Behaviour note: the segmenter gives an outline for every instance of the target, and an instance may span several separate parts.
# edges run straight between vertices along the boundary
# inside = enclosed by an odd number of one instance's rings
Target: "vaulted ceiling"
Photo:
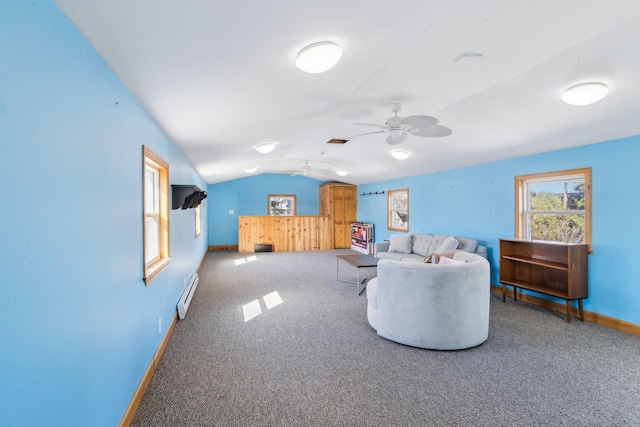
[[[259,173],[292,173],[309,162],[311,177],[359,184],[421,174],[640,134],[640,3],[636,0],[453,0],[324,0],[320,1],[260,0],[213,1],[209,0],[55,0],[128,89],[207,182],[214,183],[249,176],[244,170],[255,166]],[[385,124],[393,103],[402,103],[401,116],[430,115],[454,131],[450,136],[435,138],[408,137],[402,144],[393,147],[385,142],[386,134],[373,134],[354,138],[340,146],[325,142],[377,129],[354,123]],[[308,74],[295,67],[296,54],[307,45],[329,39],[343,48],[342,60],[325,74]],[[611,93],[599,103],[581,107],[567,105],[559,98],[566,88],[589,80],[606,83]],[[277,149],[267,154],[256,153],[255,146],[274,140]],[[392,147],[410,152],[408,160],[396,160],[389,155]],[[345,178],[333,174],[337,168],[350,172]]]

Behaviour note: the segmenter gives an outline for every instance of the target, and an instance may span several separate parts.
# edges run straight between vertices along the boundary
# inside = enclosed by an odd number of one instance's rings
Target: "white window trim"
[[[538,214],[562,214],[567,213],[571,214],[584,215],[585,227],[585,242],[591,252],[591,168],[576,169],[517,176],[515,178],[515,237],[530,240],[531,236],[527,224],[527,216],[530,211],[529,200],[529,184],[533,183],[550,182],[563,180],[580,179],[584,179],[585,185],[585,207],[584,211],[537,211]]]

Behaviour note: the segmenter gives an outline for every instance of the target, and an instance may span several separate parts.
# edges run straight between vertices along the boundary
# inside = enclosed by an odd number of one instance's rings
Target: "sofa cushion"
[[[414,233],[407,235],[396,235],[400,237],[412,236],[411,253],[397,252],[389,252],[390,240],[375,243],[375,257],[381,259],[385,259],[418,261],[422,262],[427,255],[433,253],[438,253],[441,257],[445,251],[449,253],[443,248],[453,246],[454,239],[458,241],[457,248],[452,251],[463,251],[478,254],[488,260],[487,251],[487,247],[479,245],[476,240],[460,237],[445,235],[430,235],[422,233]],[[450,246],[446,244],[447,238],[451,238],[447,241],[452,242]],[[417,259],[412,258],[417,256]]]
[[[387,259],[396,260],[400,261],[405,254],[393,252],[385,251],[387,252],[380,252],[377,254],[377,258],[380,259]]]
[[[392,252],[382,252],[378,254],[378,259],[389,259],[399,261],[416,261],[421,262],[425,258],[420,255],[415,254],[411,253],[408,254]]]
[[[444,256],[443,256],[441,257],[440,258],[438,264],[444,265],[451,264],[463,264],[467,261],[463,260],[461,260],[449,258]]]
[[[423,257],[421,255],[415,254],[411,253],[413,254],[404,254],[401,259],[401,261],[406,262],[421,262],[423,261]]]
[[[458,240],[452,236],[448,236],[442,243],[438,249],[437,248],[437,252],[442,252],[447,251],[454,250],[458,248]]]
[[[391,235],[390,238],[390,243],[388,251],[398,253],[403,253],[407,254],[412,252],[412,235]]]
[[[424,256],[434,251],[428,251],[432,243],[433,237],[432,235],[417,233],[414,236],[412,246],[412,252],[419,255]]]
[[[424,258],[422,262],[429,263],[438,264],[439,262],[440,257],[445,257],[453,259],[456,253],[461,251],[458,249],[453,249],[455,250],[451,250],[431,253]]]
[[[434,235],[429,247],[428,250],[425,255],[434,252],[438,252],[442,243],[451,235],[446,235],[436,234],[438,235]]]
[[[455,237],[458,241],[458,249],[468,252],[472,253],[476,252],[477,246],[478,248],[477,241],[475,240],[462,237]]]

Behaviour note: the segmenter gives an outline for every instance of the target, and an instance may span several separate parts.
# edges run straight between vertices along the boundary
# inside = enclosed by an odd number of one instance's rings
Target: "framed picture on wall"
[[[268,215],[279,216],[291,216],[296,215],[296,195],[268,194]]]
[[[409,189],[401,189],[397,190],[388,190],[387,211],[387,228],[391,230],[407,232],[409,229]]]

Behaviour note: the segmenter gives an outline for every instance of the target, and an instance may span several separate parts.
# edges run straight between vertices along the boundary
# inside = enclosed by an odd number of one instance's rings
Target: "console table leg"
[[[580,319],[583,323],[584,321],[583,304],[582,299],[579,299],[578,301],[579,313]]]
[[[503,304],[506,300],[506,284],[503,284],[502,286],[502,290]]]
[[[567,320],[566,318],[567,323],[570,323],[571,319],[571,308],[572,310],[571,304],[571,300],[566,300],[566,304]]]
[[[363,279],[359,279],[359,270],[358,268],[358,273],[357,282],[358,280],[357,289],[358,295],[361,295],[364,291],[366,289],[366,285],[363,283],[366,281],[367,275],[367,269],[365,266],[364,271],[364,275]]]

